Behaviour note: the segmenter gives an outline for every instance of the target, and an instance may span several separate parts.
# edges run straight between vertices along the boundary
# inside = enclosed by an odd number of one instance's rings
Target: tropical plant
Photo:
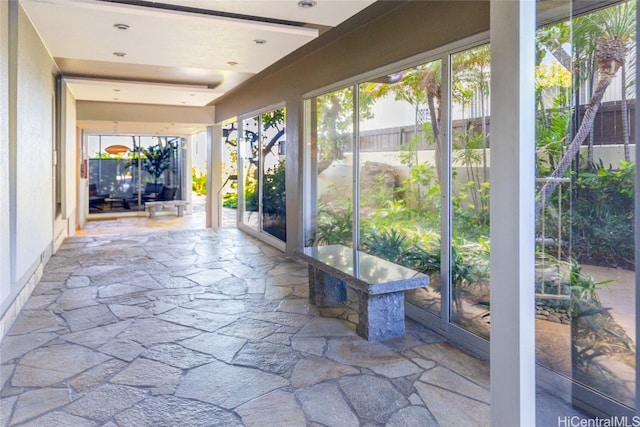
[[[285,181],[286,163],[283,159],[272,168],[265,171],[263,179],[263,192],[262,197],[263,213],[276,216],[285,217],[286,211],[286,196]]]
[[[207,175],[201,171],[197,172],[195,167],[192,167],[192,191],[196,193],[197,195],[201,196],[206,195],[206,185]]]
[[[470,105],[473,100],[480,102],[480,132],[476,134],[481,137],[481,142],[478,147],[482,153],[482,181],[488,181],[487,151],[489,134],[487,124],[487,100],[490,90],[490,45],[486,44],[452,55],[452,98],[463,107],[463,117],[468,120],[464,112],[465,106]],[[473,126],[468,122],[465,127],[470,130]]]
[[[576,43],[580,45],[579,51],[588,57],[592,55],[597,66],[597,81],[591,98],[585,109],[582,120],[564,155],[551,174],[552,178],[563,177],[567,171],[585,139],[591,134],[596,116],[606,90],[619,69],[625,64],[627,54],[635,32],[635,2],[628,2],[614,7],[603,9],[575,20]],[[540,208],[544,205],[557,186],[557,180],[549,180],[543,185],[538,194],[536,211],[540,213]]]
[[[177,150],[178,146],[176,141],[158,137],[158,143],[149,147],[135,146],[134,150],[134,159],[140,158],[141,168],[152,176],[155,184],[157,186],[159,180],[163,175],[171,166],[171,162]]]
[[[324,204],[318,205],[317,228],[314,240],[314,244],[324,244],[328,245],[335,244],[343,244],[350,247],[353,240],[352,232],[353,212],[350,204],[343,209],[330,208]]]
[[[406,251],[406,246],[405,242],[407,238],[406,233],[393,227],[386,227],[381,229],[377,228],[369,228],[364,234],[361,245],[363,250],[368,253],[375,255],[392,262],[401,263]]]
[[[575,257],[582,262],[588,262],[598,265],[628,268],[635,268],[635,245],[633,239],[634,196],[635,192],[635,164],[621,160],[617,169],[610,167],[606,168],[601,164],[581,173],[575,180],[575,194],[572,203],[572,215],[566,219],[566,227],[572,227],[572,249]]]

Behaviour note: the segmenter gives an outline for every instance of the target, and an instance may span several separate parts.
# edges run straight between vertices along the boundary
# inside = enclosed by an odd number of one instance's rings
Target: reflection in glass
[[[635,48],[632,39],[636,33],[635,2],[628,2],[539,28],[537,36],[538,61],[536,66],[537,146],[536,252],[536,323],[537,359],[540,364],[568,378],[592,393],[603,395],[631,408],[635,403],[635,252],[633,220],[636,170],[630,147],[629,109],[635,105],[635,81],[627,76],[635,74]],[[605,411],[614,411],[609,402]]]
[[[450,317],[452,322],[481,337],[488,339],[490,334],[489,315],[489,189],[490,167],[489,145],[490,127],[490,48],[488,44],[451,55],[451,80],[452,158],[451,209],[452,215]]]
[[[431,286],[406,292],[408,301],[439,316],[440,312],[440,233],[441,221],[440,184],[441,178],[439,133],[441,69],[440,60],[373,79],[359,85],[359,193],[360,249],[393,262],[430,275]]]
[[[306,214],[306,246],[334,244],[353,245],[352,233],[353,229],[353,189],[352,185],[353,175],[353,92],[350,87],[308,100],[307,103],[309,122],[307,140],[307,156],[309,176],[310,198]]]
[[[185,141],[178,137],[112,136],[114,135],[90,135],[88,139],[89,214],[140,211],[144,211],[144,201],[170,195],[172,199],[182,199],[182,185],[181,174]]]
[[[242,207],[241,223],[258,232],[264,232],[284,242],[286,241],[286,203],[285,180],[285,108],[271,111],[243,120],[242,125],[243,139],[240,145],[240,160],[242,175]]]
[[[279,109],[261,115],[262,126],[261,139],[261,154],[262,188],[261,196],[262,202],[262,230],[268,233],[282,241],[286,241],[286,203],[285,180],[285,109]]]
[[[224,208],[237,209],[238,205],[238,139],[237,122],[233,122],[223,126],[222,147],[223,153],[222,158],[224,159],[223,164],[223,185],[220,191],[222,198]]]
[[[242,223],[259,232],[259,190],[258,186],[259,162],[259,152],[260,148],[259,141],[260,134],[259,121],[259,116],[243,120],[243,133],[244,137],[241,146],[243,187]]]

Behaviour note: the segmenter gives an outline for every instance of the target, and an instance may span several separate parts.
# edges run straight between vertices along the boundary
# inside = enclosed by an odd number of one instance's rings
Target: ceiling
[[[166,0],[161,2],[132,0],[21,0],[24,9],[40,36],[76,99],[82,101],[203,107],[214,103],[216,99],[267,67],[370,5],[376,0],[306,0],[302,5],[314,3],[314,7],[300,7],[298,0]],[[103,123],[94,121],[79,124],[90,131],[128,133],[158,133],[158,123],[131,122]],[[193,123],[165,123],[161,129],[164,134],[193,133]]]

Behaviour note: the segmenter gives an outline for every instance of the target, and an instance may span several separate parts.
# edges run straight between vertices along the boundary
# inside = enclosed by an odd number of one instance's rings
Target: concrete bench
[[[177,200],[171,200],[169,201],[161,201],[145,202],[145,208],[149,213],[149,217],[155,217],[156,212],[161,209],[165,209],[171,207],[177,208],[177,217],[183,217],[185,208],[188,206],[189,202],[185,201]]]
[[[309,298],[311,303],[317,306],[325,306],[347,301],[346,287],[352,288],[358,296],[359,320],[356,329],[357,334],[368,340],[377,340],[405,335],[404,291],[428,286],[430,280],[426,275],[366,253],[341,245],[330,245],[304,248],[299,254],[309,264]]]

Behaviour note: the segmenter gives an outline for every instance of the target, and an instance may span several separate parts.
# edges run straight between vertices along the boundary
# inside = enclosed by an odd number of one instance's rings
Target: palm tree
[[[604,94],[617,72],[625,63],[630,41],[635,31],[635,2],[631,2],[599,11],[585,18],[583,30],[593,38],[598,34],[596,38],[594,57],[597,65],[598,73],[598,79],[590,100],[586,107],[582,121],[574,137],[568,146],[566,152],[551,175],[551,178],[559,178],[565,175],[574,158],[578,153],[582,144],[592,131],[596,114],[600,106]],[[536,212],[544,205],[557,186],[557,180],[553,179],[545,183],[539,192],[536,207]]]

